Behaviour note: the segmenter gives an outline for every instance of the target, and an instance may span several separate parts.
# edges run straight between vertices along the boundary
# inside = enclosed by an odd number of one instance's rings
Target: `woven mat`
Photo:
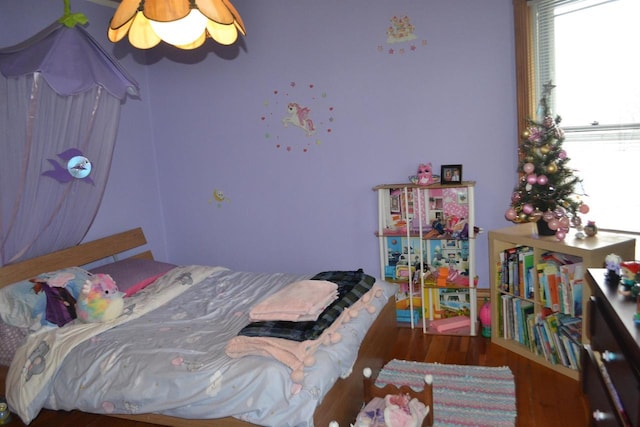
[[[406,385],[420,391],[424,384],[424,375],[429,374],[433,375],[434,417],[434,426],[444,427],[451,426],[484,426],[491,427],[514,426],[516,418],[515,385],[513,375],[508,367],[485,367],[414,362],[394,359],[384,366],[379,375],[376,384],[382,386],[387,384]]]

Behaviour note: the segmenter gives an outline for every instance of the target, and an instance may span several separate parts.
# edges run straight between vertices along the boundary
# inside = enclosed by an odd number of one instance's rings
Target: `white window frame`
[[[586,204],[593,204],[595,200],[589,200],[589,182],[601,193],[605,191],[605,185],[614,190],[621,189],[620,193],[630,194],[628,198],[617,197],[610,201],[619,211],[615,210],[616,220],[608,221],[582,214],[584,222],[592,219],[601,224],[600,229],[640,235],[640,220],[620,221],[620,219],[633,219],[640,208],[640,196],[637,189],[640,182],[631,162],[634,159],[640,169],[640,123],[625,123],[601,125],[593,123],[586,123],[580,126],[569,126],[561,124],[565,134],[564,146],[567,150],[570,158],[577,159],[574,163],[586,170],[578,170],[576,174],[585,180]],[[555,60],[553,56],[553,7],[564,7],[573,4],[579,7],[593,7],[619,0],[532,0],[525,7],[516,0],[514,6],[516,29],[516,59],[519,67],[524,67],[527,72],[520,72],[518,85],[519,97],[519,123],[521,132],[527,117],[535,117],[537,100],[541,97],[544,85],[550,81],[554,81]],[[594,151],[597,143],[597,149],[602,148],[604,154],[610,154],[615,164],[599,164],[594,161],[580,163],[580,155],[576,158],[575,153],[584,154],[590,148]],[[552,112],[562,115],[562,111],[555,111],[555,96],[552,90],[550,101]],[[540,59],[539,51],[550,53],[546,58]],[[603,197],[597,199],[602,206]]]

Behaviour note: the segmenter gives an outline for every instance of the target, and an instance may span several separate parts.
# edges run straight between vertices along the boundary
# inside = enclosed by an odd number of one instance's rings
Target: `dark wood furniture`
[[[636,311],[636,303],[629,297],[622,295],[618,290],[617,284],[608,284],[605,277],[606,269],[589,269],[586,278],[592,292],[588,305],[588,338],[582,354],[582,387],[591,408],[592,425],[603,426],[640,426],[640,327],[634,323],[633,317]]]

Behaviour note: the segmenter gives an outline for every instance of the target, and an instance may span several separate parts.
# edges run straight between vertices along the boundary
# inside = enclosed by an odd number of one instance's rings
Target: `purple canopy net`
[[[85,29],[77,25],[71,28],[55,23],[29,39],[15,46],[0,49],[0,157],[0,265],[5,265],[75,245],[84,237],[97,213],[106,185],[118,127],[121,106],[127,95],[138,95],[138,85],[119,64],[104,51]]]

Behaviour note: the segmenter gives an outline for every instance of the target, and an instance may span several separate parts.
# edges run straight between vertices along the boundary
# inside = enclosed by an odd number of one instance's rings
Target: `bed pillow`
[[[21,328],[29,328],[34,327],[38,324],[48,324],[47,320],[42,320],[46,309],[46,296],[44,291],[37,294],[33,291],[34,283],[28,280],[24,280],[10,285],[0,289],[0,319],[7,324],[13,326]],[[45,273],[38,275],[37,278],[45,279],[56,276],[69,275],[72,277],[65,286],[76,300],[82,287],[85,282],[91,275],[89,272],[79,267],[71,267],[53,272]]]
[[[8,325],[0,320],[0,366],[9,366],[14,356],[17,349],[24,341],[29,332],[26,328],[20,328]]]
[[[90,272],[94,274],[101,273],[110,275],[115,282],[119,290],[125,293],[126,298],[138,292],[169,271],[177,266],[173,264],[161,262],[149,259],[135,258],[128,258],[91,269]]]

